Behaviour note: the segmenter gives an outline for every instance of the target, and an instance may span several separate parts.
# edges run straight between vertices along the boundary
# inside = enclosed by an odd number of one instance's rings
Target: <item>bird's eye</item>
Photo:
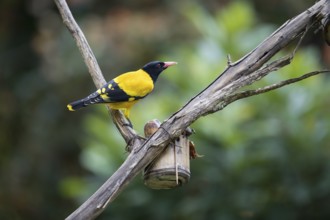
[[[162,66],[159,64],[157,64],[156,67],[159,68]]]

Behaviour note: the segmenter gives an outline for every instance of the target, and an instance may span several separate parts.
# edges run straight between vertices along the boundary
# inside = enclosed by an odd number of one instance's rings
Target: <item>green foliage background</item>
[[[124,142],[102,106],[95,106],[73,113],[66,110],[66,103],[85,96],[95,89],[79,53],[70,35],[62,23],[55,7],[51,1],[34,0],[30,2],[4,1],[0,4],[1,15],[0,24],[0,84],[1,112],[0,129],[0,172],[0,219],[63,219],[91,195],[120,165],[126,158]],[[143,185],[142,176],[135,179],[106,210],[98,219],[175,219],[179,220],[220,219],[328,219],[330,215],[330,160],[329,76],[320,75],[298,83],[263,95],[242,100],[227,106],[224,110],[200,119],[191,126],[197,133],[190,138],[195,142],[198,152],[205,157],[191,161],[191,181],[183,187],[171,190],[151,190]],[[120,73],[138,68],[149,60],[173,60],[180,63],[162,74],[152,95],[135,106],[132,111],[132,121],[136,129],[142,134],[144,124],[151,119],[165,120],[217,77],[226,67],[228,53],[234,62],[255,47],[282,23],[311,5],[313,1],[296,4],[289,1],[157,1],[82,1],[70,1],[70,7],[86,35],[97,57],[105,77],[109,80]],[[256,88],[300,75],[307,72],[327,68],[329,64],[329,49],[323,42],[322,36],[309,34],[290,65],[270,75],[251,87]],[[295,45],[291,45],[278,56],[290,53]]]

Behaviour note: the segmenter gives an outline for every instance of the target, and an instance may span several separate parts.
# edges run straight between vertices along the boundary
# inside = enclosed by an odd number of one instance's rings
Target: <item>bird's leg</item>
[[[129,114],[130,112],[128,108],[124,109],[122,109],[125,117],[126,118],[128,123],[124,123],[123,126],[127,126],[133,129],[133,126],[129,118]]]

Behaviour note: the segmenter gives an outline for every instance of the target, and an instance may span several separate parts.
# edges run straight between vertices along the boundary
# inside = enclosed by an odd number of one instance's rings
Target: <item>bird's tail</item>
[[[73,111],[74,111],[92,104],[103,103],[104,101],[101,97],[99,93],[95,92],[85,98],[80,100],[75,101],[67,105],[68,110]]]

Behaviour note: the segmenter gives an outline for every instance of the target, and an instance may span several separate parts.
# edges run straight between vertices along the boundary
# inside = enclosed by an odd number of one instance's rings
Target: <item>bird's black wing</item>
[[[110,102],[108,103],[119,102],[132,101],[137,99],[141,99],[143,97],[136,97],[130,96],[121,89],[117,83],[113,80],[112,80],[109,82],[97,91],[100,95],[104,102]]]

